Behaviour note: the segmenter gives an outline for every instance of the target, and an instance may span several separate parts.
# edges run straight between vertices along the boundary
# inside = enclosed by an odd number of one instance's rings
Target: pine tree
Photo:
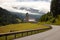
[[[53,16],[53,17],[57,17],[57,15],[60,15],[60,0],[52,0],[51,3],[51,12]]]

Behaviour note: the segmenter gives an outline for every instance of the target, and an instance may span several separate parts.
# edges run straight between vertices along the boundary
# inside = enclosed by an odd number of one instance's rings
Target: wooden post
[[[21,34],[21,37],[23,37],[23,31]]]
[[[5,36],[5,40],[7,40],[7,36]]]
[[[28,33],[27,31],[27,35],[28,37]]]
[[[16,33],[14,36],[16,40]]]
[[[33,33],[34,31],[34,35],[36,33],[34,29]]]

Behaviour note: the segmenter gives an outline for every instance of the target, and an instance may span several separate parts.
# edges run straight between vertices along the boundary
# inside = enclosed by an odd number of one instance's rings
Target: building
[[[29,14],[27,12],[26,15],[24,19],[24,22],[37,22],[35,18],[29,18]]]
[[[36,19],[32,18],[29,18],[28,22],[37,22]]]

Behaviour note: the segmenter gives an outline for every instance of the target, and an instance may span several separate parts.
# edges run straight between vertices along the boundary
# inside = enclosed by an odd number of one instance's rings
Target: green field
[[[14,31],[19,31],[28,30],[41,28],[50,28],[47,26],[43,25],[39,23],[22,23],[18,24],[12,24],[4,26],[0,26],[0,33],[6,33],[11,31],[16,32]],[[7,40],[9,40],[14,39],[14,35],[9,35]],[[21,34],[15,34],[17,35],[17,39],[18,38],[22,37]],[[0,36],[0,40],[5,40],[5,36],[1,37]],[[47,30],[49,29],[46,29],[46,30],[40,30],[39,33],[41,32],[43,32]],[[26,31],[23,35],[23,37],[26,36],[27,36],[27,35]],[[33,35],[34,34],[38,33],[37,31],[33,31]],[[28,32],[28,35],[31,35],[31,32]]]
[[[28,30],[40,28],[47,28],[48,26],[37,24],[39,23],[22,23],[18,24],[14,24],[3,26],[0,27],[0,33],[6,33],[12,31],[17,31]]]

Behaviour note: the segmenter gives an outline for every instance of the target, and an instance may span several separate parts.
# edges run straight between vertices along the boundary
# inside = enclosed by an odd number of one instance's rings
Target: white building
[[[32,18],[30,18],[29,17],[28,22],[37,22],[36,19]],[[26,19],[24,19],[24,22],[26,22]]]

